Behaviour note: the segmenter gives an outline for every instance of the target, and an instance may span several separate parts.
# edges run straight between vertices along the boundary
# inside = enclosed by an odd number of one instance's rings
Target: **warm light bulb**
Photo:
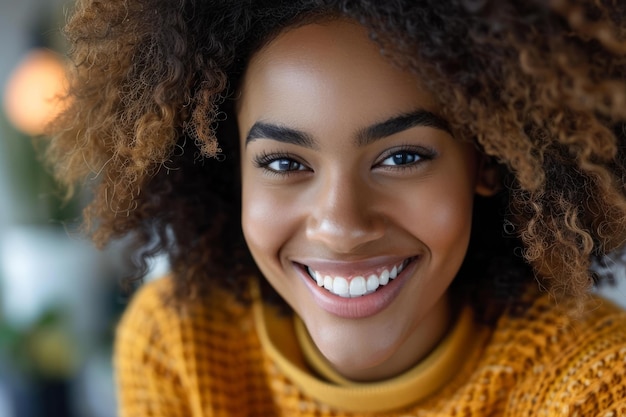
[[[10,122],[23,132],[34,136],[42,134],[46,125],[62,110],[63,106],[60,99],[66,91],[67,85],[63,61],[58,54],[46,49],[35,49],[27,54],[16,67],[8,80],[5,91],[4,102],[5,111]]]

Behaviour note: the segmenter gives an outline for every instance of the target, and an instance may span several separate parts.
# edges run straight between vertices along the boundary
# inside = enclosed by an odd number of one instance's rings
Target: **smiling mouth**
[[[323,287],[332,294],[345,298],[355,298],[365,296],[373,293],[393,280],[402,272],[409,263],[416,259],[416,257],[411,257],[395,265],[384,268],[378,274],[372,273],[360,275],[356,275],[350,278],[322,273],[314,270],[308,266],[304,265],[303,266],[308,275],[316,282],[319,287]]]

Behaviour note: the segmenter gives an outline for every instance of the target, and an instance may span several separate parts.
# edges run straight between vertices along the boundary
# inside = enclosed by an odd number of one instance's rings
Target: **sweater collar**
[[[331,407],[349,412],[382,412],[401,408],[418,403],[435,393],[453,378],[463,364],[465,358],[472,355],[473,351],[480,348],[484,341],[486,332],[475,324],[473,310],[468,306],[463,308],[448,333],[430,353],[411,369],[393,378],[381,381],[364,383],[349,381],[336,372],[316,348],[301,320],[282,315],[274,308],[263,303],[259,295],[258,285],[253,287],[254,306],[254,318],[260,341],[264,350],[280,370],[306,394]]]

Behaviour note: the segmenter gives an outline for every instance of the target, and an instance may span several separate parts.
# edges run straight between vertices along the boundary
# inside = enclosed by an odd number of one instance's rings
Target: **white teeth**
[[[328,276],[325,276],[324,279],[324,288],[332,292],[333,290],[333,281],[332,277]]]
[[[345,278],[341,277],[335,277],[333,281],[333,283],[332,292],[335,294],[346,298],[350,296],[349,285],[348,281]]]
[[[322,275],[317,272],[312,270],[311,268],[307,266],[307,271],[312,278],[316,281],[317,285],[321,287],[324,286],[324,279]]]
[[[350,297],[357,297],[363,295],[367,292],[366,283],[365,279],[361,276],[358,276],[351,280],[349,286]]]
[[[366,285],[367,292],[372,292],[376,290],[380,285],[380,283],[378,277],[374,274],[373,274],[368,277]]]
[[[315,272],[313,276],[315,277],[317,284],[317,285],[321,287],[324,286],[324,278],[320,273],[316,272]]]
[[[329,275],[325,275],[308,267],[306,269],[309,274],[316,282],[319,287],[323,287],[330,292],[336,295],[347,298],[350,297],[358,297],[372,293],[377,290],[380,286],[384,286],[397,277],[408,263],[410,260],[406,260],[400,264],[393,267],[390,272],[388,269],[383,270],[379,276],[375,274],[370,274],[367,279],[363,276],[357,276],[349,280],[340,276],[333,277]]]
[[[390,273],[389,276],[390,279],[395,279],[398,273],[398,268],[394,266],[394,267]]]
[[[380,283],[380,285],[384,286],[385,284],[386,286],[389,281],[390,275],[388,270],[384,270],[381,274],[379,279]]]

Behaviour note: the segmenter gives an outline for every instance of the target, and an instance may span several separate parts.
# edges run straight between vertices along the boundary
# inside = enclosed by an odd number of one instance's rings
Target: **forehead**
[[[309,112],[322,108],[326,112],[344,112],[358,104],[363,117],[380,117],[381,110],[394,114],[410,111],[417,107],[435,111],[435,105],[431,95],[420,87],[419,80],[412,74],[396,67],[380,53],[379,46],[369,39],[366,29],[357,23],[347,20],[338,19],[313,23],[287,29],[253,55],[248,65],[240,90],[239,113],[251,118],[270,117],[272,112],[281,113],[281,118],[301,111]]]

